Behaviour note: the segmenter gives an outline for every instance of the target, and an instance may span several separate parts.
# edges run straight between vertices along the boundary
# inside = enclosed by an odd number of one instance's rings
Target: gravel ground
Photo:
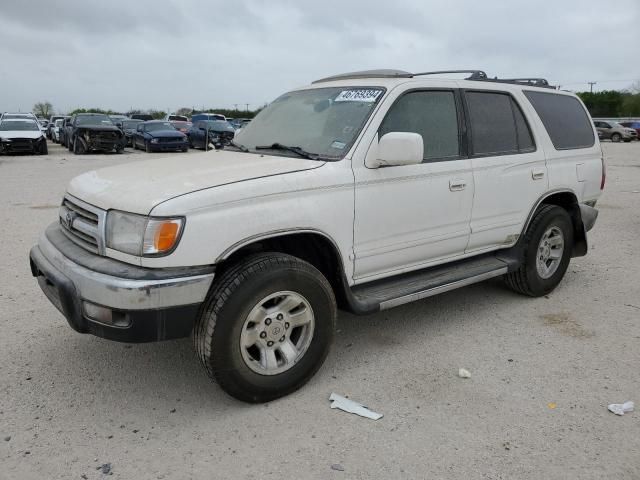
[[[390,478],[487,479],[640,479],[640,272],[640,141],[632,144],[602,144],[608,165],[607,188],[599,203],[600,217],[590,236],[591,254],[572,261],[563,283],[547,298],[527,299],[504,289],[500,281],[491,281],[366,317],[340,314],[336,344],[324,366],[309,384],[293,395],[265,405],[248,405],[232,400],[205,376],[187,339],[153,344],[125,345],[75,333],[43,295],[29,272],[28,251],[46,225],[56,218],[58,204],[69,179],[85,170],[151,157],[145,153],[75,156],[53,145],[48,156],[0,157],[0,205],[3,230],[0,252],[3,264],[0,286],[0,479],[92,479],[281,478],[346,479]],[[375,422],[328,408],[331,391],[350,396],[385,415]],[[634,400],[639,411],[619,417],[607,412],[607,404]],[[471,379],[457,378],[460,366],[471,371]]]

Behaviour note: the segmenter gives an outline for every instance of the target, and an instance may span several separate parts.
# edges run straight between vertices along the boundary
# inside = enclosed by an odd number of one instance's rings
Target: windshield
[[[173,121],[184,121],[184,122],[188,121],[188,118],[184,116],[178,115],[169,115],[168,120]]]
[[[63,119],[57,119],[59,120],[55,120],[55,124],[53,124],[57,127],[63,126],[62,125],[63,123]]]
[[[146,125],[145,130],[148,131],[171,130],[174,130],[173,126],[168,122],[159,122],[157,123],[150,123]]]
[[[340,159],[346,154],[382,95],[383,89],[375,87],[333,87],[296,91],[284,94],[260,112],[251,122],[247,124],[237,137],[236,142],[252,150],[259,146],[267,146],[276,143],[288,146],[294,146],[328,159]],[[289,154],[279,150],[276,154],[281,155]]]
[[[35,121],[6,120],[3,120],[0,124],[0,131],[38,131],[39,127]]]
[[[227,121],[217,120],[206,120],[208,121],[203,121],[198,124],[198,127],[206,128],[219,131],[225,131],[233,128]]]
[[[125,129],[136,129],[137,125],[142,122],[140,121],[123,121],[122,128]]]
[[[76,117],[76,125],[80,126],[85,125],[114,125],[110,118],[106,115],[80,115]]]

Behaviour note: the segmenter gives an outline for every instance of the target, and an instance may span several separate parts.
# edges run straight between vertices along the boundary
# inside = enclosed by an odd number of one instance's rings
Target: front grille
[[[67,194],[64,198],[59,211],[59,216],[60,224],[67,237],[75,243],[89,251],[98,254],[104,254],[104,233],[106,217],[106,212],[100,209],[79,200]]]
[[[159,137],[159,143],[183,143],[183,139],[180,137]]]
[[[28,138],[13,138],[10,142],[2,143],[6,151],[17,152],[32,152],[34,148],[36,140]]]

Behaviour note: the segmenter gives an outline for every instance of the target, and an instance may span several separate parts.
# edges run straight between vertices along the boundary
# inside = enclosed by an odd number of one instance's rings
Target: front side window
[[[592,125],[589,116],[580,102],[574,97],[560,94],[534,91],[524,91],[525,95],[538,114],[556,150],[587,148],[593,146],[595,142]]]
[[[423,161],[432,161],[436,159],[454,158],[460,155],[458,121],[455,97],[453,91],[417,91],[407,93],[398,99],[388,112],[379,129],[379,138],[389,132],[407,132],[420,134],[423,138],[424,148]]]
[[[251,150],[276,144],[299,148],[315,155],[322,160],[338,160],[344,157],[357,137],[374,108],[383,95],[383,89],[376,87],[332,87],[330,88],[317,88],[295,91],[284,94],[262,110],[238,135],[235,141]],[[270,149],[268,155],[292,155],[283,149]]]
[[[469,91],[465,93],[468,108],[472,150],[474,155],[494,155],[524,153],[534,151],[535,147],[531,133],[522,111],[509,94],[500,92],[478,91]]]

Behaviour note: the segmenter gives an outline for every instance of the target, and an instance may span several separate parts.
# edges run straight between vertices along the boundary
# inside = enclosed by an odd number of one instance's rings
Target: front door
[[[457,91],[452,89],[408,91],[398,96],[381,123],[371,148],[375,148],[379,138],[390,132],[411,132],[421,134],[424,144],[424,159],[421,164],[372,168],[354,162],[355,190],[354,254],[355,284],[436,264],[463,254],[470,235],[470,219],[474,188],[471,162],[466,156],[461,138],[461,102]]]

